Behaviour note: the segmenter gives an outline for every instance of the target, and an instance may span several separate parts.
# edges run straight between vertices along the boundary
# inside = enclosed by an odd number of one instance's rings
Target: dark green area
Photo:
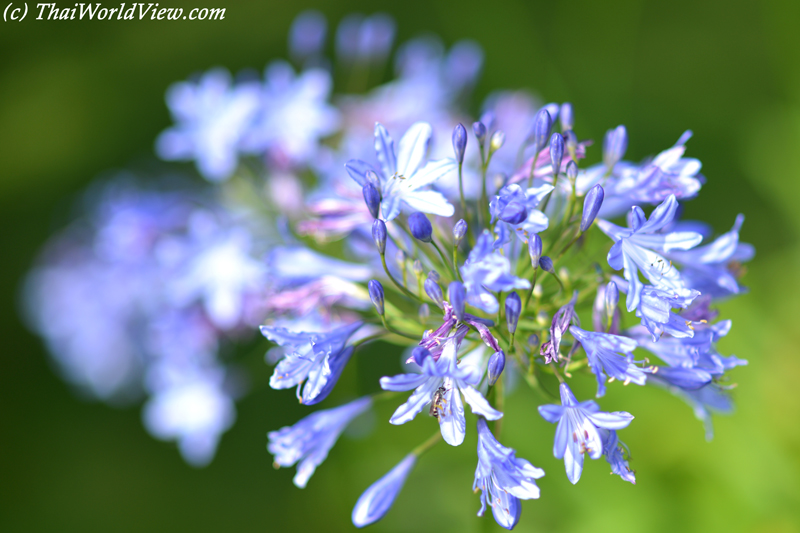
[[[400,41],[427,31],[439,34],[448,44],[465,37],[477,39],[486,50],[486,65],[475,106],[493,88],[529,88],[548,101],[573,101],[580,135],[600,140],[605,129],[625,123],[630,134],[628,158],[638,159],[672,145],[687,127],[695,131],[687,155],[700,158],[708,181],[699,198],[687,205],[687,215],[710,221],[719,232],[728,229],[739,211],[748,216],[741,236],[759,249],[746,280],[753,292],[722,306],[735,327],[720,349],[750,360],[750,366],[733,371],[739,410],[733,417],[716,419],[716,439],[708,444],[690,409],[659,389],[611,386],[603,408],[631,410],[637,418],[622,436],[632,450],[639,485],[633,487],[609,475],[604,460],[588,464],[580,484],[572,487],[551,452],[553,429],[534,412],[536,396],[523,388],[508,402],[502,440],[545,471],[540,501],[525,502],[519,531],[799,531],[800,495],[800,401],[797,392],[800,299],[798,229],[800,114],[800,8],[799,2],[643,1],[487,2],[472,6],[457,1],[379,1],[228,3],[224,22],[48,22],[44,21],[4,22],[0,34],[0,230],[3,347],[0,357],[0,531],[197,531],[350,530],[349,513],[360,492],[429,435],[433,427],[425,416],[401,428],[385,423],[396,403],[379,406],[369,438],[343,438],[303,492],[291,485],[292,470],[273,470],[264,433],[295,421],[305,412],[290,391],[256,390],[239,404],[237,425],[223,438],[216,460],[203,471],[185,466],[173,446],[153,440],[143,431],[138,407],[116,409],[78,399],[51,369],[40,341],[23,328],[15,308],[21,279],[45,239],[69,220],[77,194],[93,179],[118,168],[154,169],[153,139],[170,121],[162,99],[168,84],[213,66],[261,69],[272,58],[285,56],[285,35],[291,19],[305,7],[319,7],[334,22],[350,11],[387,11],[397,18]],[[422,458],[392,512],[373,530],[476,531],[493,528],[492,522],[475,518],[479,498],[470,492],[475,464],[475,436],[471,433],[458,449],[440,445]],[[397,355],[382,344],[359,355],[328,404],[374,389],[376,377],[393,370]],[[600,157],[596,144],[589,158]]]

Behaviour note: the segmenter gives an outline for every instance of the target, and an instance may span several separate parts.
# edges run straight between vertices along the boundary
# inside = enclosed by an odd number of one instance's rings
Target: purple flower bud
[[[395,256],[395,260],[397,265],[403,272],[405,277],[407,255],[405,253],[402,249],[398,249]]]
[[[601,185],[597,184],[589,190],[585,198],[583,212],[580,227],[580,231],[583,232],[587,230],[593,223],[602,205],[604,197],[604,191]]]
[[[529,346],[534,347],[534,348],[538,346],[540,341],[539,336],[535,334],[531,334],[528,339],[528,342]]]
[[[433,280],[437,282],[440,280],[440,276],[438,272],[434,270],[430,270],[428,274],[428,278]]]
[[[376,173],[372,170],[368,170],[365,174],[366,182],[372,185],[380,195],[380,181]]]
[[[408,221],[409,230],[415,239],[428,243],[432,241],[432,225],[426,216],[420,212],[414,212],[409,216]]]
[[[412,351],[411,356],[417,365],[422,366],[425,358],[431,356],[431,352],[426,348],[422,346],[416,346]]]
[[[619,299],[619,291],[617,285],[612,281],[608,283],[605,292],[605,306],[606,316],[613,317],[615,311],[617,307]]]
[[[567,130],[562,133],[564,140],[565,146],[569,154],[574,154],[577,149],[578,142],[576,134],[571,130]]]
[[[364,200],[373,218],[377,219],[379,216],[380,203],[381,199],[378,191],[371,183],[366,183],[362,189]]]
[[[383,316],[385,311],[384,308],[384,290],[381,283],[376,280],[370,280],[368,283],[368,290],[370,298],[377,311],[379,315]]]
[[[561,134],[554,132],[550,139],[549,149],[553,173],[555,177],[560,171],[562,161],[564,153],[564,140]]]
[[[512,292],[506,297],[505,304],[506,317],[508,330],[510,333],[514,333],[516,329],[519,317],[520,317],[522,305],[520,298],[516,292]]]
[[[373,223],[372,229],[372,233],[373,239],[381,255],[385,253],[386,244],[387,236],[387,229],[385,224],[381,219],[376,219]]]
[[[502,147],[505,141],[505,134],[502,130],[498,130],[493,133],[491,137],[490,144],[490,152],[494,152]]]
[[[430,316],[430,309],[428,305],[429,304],[424,303],[419,307],[418,314],[419,318],[422,323],[428,322],[427,321]]]
[[[480,122],[474,122],[473,125],[473,132],[477,139],[482,148],[485,141],[487,131],[486,126]]]
[[[461,242],[466,234],[468,227],[466,222],[464,219],[460,219],[455,225],[453,229],[453,233],[456,246]]]
[[[373,484],[361,495],[352,512],[352,522],[357,528],[362,528],[379,520],[389,511],[394,501],[402,488],[407,477],[416,462],[417,456],[412,453],[407,456],[396,466],[384,476]]]
[[[573,109],[571,103],[567,102],[562,104],[560,108],[560,112],[559,116],[561,125],[562,132],[570,131],[573,129],[574,123]]]
[[[554,267],[553,262],[551,258],[547,256],[542,256],[539,260],[539,267],[543,270],[549,273],[554,274]]]
[[[448,290],[448,295],[449,301],[459,322],[463,321],[465,314],[466,292],[464,285],[460,282],[454,281],[450,283]]]
[[[566,174],[568,179],[572,182],[576,180],[578,172],[578,167],[575,161],[571,159],[566,167]]]
[[[626,152],[628,142],[626,129],[622,124],[616,128],[607,131],[604,139],[603,150],[603,161],[607,168],[612,169],[616,163],[620,161]]]
[[[467,133],[465,127],[460,123],[455,126],[452,136],[452,142],[456,160],[459,164],[463,164],[465,150],[467,142]]]
[[[545,147],[550,134],[552,123],[551,115],[545,108],[541,108],[535,116],[533,128],[529,137],[529,141],[533,144],[535,153],[537,153]]]
[[[423,274],[424,270],[421,261],[417,258],[412,264],[412,270],[417,277],[421,276]]]
[[[490,130],[494,128],[496,120],[496,115],[493,110],[489,109],[482,113],[478,120],[485,125],[488,130]]]
[[[495,384],[503,372],[506,358],[504,353],[502,350],[494,353],[490,358],[488,362],[487,375],[488,373],[488,383],[491,387]]]
[[[499,218],[504,221],[511,224],[519,224],[526,220],[528,215],[527,211],[524,205],[519,202],[513,201],[508,203],[500,214]]]
[[[443,293],[437,281],[429,277],[424,283],[424,289],[426,293],[431,300],[435,302],[438,307],[443,308]]]
[[[323,14],[314,10],[308,10],[298,15],[292,23],[289,34],[289,52],[291,57],[295,60],[300,62],[309,57],[319,54],[324,46],[326,33],[326,20]]]
[[[528,250],[532,265],[534,269],[538,268],[542,252],[542,242],[541,238],[538,234],[534,234],[529,237],[528,244]]]

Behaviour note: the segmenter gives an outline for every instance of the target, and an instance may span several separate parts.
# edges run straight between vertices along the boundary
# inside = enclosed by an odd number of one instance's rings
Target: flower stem
[[[431,243],[438,253],[443,262],[444,265],[448,267],[452,274],[454,280],[457,279],[457,275],[454,266],[450,264],[450,263],[442,251],[440,247],[436,244],[435,240],[431,239]]]
[[[383,267],[385,272],[392,282],[400,289],[402,293],[414,300],[422,303],[422,300],[417,296],[410,292],[406,287],[401,284],[393,277],[388,268],[386,263],[385,254],[380,254]]]
[[[431,448],[437,443],[441,440],[441,433],[439,430],[423,443],[418,446],[411,452],[418,457],[427,451]]]

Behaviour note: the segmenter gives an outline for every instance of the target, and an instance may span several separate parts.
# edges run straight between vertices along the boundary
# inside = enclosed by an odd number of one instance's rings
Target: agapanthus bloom
[[[631,382],[640,385],[644,385],[646,381],[646,372],[634,361],[632,352],[637,346],[637,342],[631,338],[599,332],[591,332],[583,330],[576,326],[571,326],[570,331],[573,336],[582,346],[586,352],[590,367],[597,377],[597,397],[604,397],[606,377],[611,377],[627,384]]]
[[[508,259],[494,250],[492,236],[486,229],[478,238],[475,246],[470,253],[461,271],[467,293],[467,301],[472,305],[489,313],[495,313],[499,307],[496,297],[489,291],[507,291],[517,289],[529,289],[531,284],[527,280],[519,278],[511,274],[511,266]]]
[[[564,459],[568,479],[574,484],[580,479],[584,462],[584,454],[588,454],[591,459],[597,459],[603,454],[604,446],[599,429],[616,430],[626,428],[634,418],[628,412],[601,412],[596,402],[590,400],[578,403],[570,388],[563,382],[559,388],[561,396],[561,405],[541,405],[538,409],[542,417],[549,422],[557,424],[553,451],[555,458]]]

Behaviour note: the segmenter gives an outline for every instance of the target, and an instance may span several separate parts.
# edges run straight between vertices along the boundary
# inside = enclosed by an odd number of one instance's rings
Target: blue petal
[[[352,521],[355,526],[361,528],[380,520],[389,510],[403,486],[408,475],[416,462],[416,455],[410,453],[398,465],[368,488],[361,496],[354,507],[352,514]]]
[[[406,178],[410,178],[415,174],[425,158],[429,141],[432,133],[431,125],[423,122],[416,122],[406,132],[401,139],[399,143],[397,159],[397,172]]]
[[[397,169],[393,141],[391,137],[384,127],[380,123],[376,123],[374,135],[374,147],[385,178],[390,178],[396,173]]]

